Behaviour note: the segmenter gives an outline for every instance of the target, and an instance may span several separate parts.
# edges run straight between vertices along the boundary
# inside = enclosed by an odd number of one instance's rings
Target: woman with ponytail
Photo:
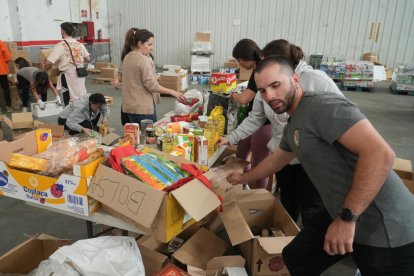
[[[128,117],[131,123],[139,123],[144,119],[157,120],[154,98],[155,93],[167,94],[175,97],[179,99],[183,98],[182,93],[164,87],[158,84],[153,64],[149,57],[153,49],[154,39],[154,35],[149,31],[145,29],[130,29],[126,35],[125,46],[122,52],[121,58],[122,62],[122,109]]]
[[[272,133],[271,126],[269,122],[259,127],[256,132],[252,132],[246,137],[239,139],[239,132],[249,131],[242,128],[246,125],[241,125],[234,131],[227,136],[232,142],[232,144],[238,144],[236,155],[237,157],[247,161],[247,160],[251,153],[252,159],[252,167],[259,163],[268,156],[270,152],[266,145],[270,141]],[[249,80],[247,88],[241,93],[232,93],[231,98],[237,103],[247,105],[249,106],[249,112],[252,111],[254,98],[257,92],[257,88],[254,78],[254,69],[256,68],[256,64],[263,58],[259,47],[253,40],[247,39],[241,39],[235,46],[233,50],[233,56],[239,63],[239,65],[247,70],[253,69],[253,72]],[[268,186],[269,179],[268,177],[249,184],[251,188],[260,189],[258,188],[271,189],[271,184]],[[251,168],[246,166],[245,170],[249,170]],[[220,139],[227,139],[223,137]],[[248,128],[251,126],[245,126]]]

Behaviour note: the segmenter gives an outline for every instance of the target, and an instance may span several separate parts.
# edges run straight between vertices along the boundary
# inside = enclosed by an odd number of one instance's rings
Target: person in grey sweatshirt
[[[64,125],[66,130],[68,128],[70,136],[75,134],[84,133],[87,135],[91,135],[92,130],[97,130],[97,125],[102,116],[102,123],[107,124],[110,112],[109,108],[106,104],[105,97],[100,93],[96,93],[94,94],[87,94],[79,99],[72,102],[67,106],[65,108],[59,116],[58,121],[58,125]]]
[[[316,189],[305,172],[297,159],[296,159],[276,174],[276,180],[281,192],[281,202],[294,221],[298,220],[300,213],[302,220],[302,224],[306,225],[314,213],[322,206],[322,202]],[[269,42],[262,50],[264,57],[275,55],[281,55],[288,59],[294,69],[295,73],[300,77],[300,85],[306,91],[331,92],[344,96],[330,77],[328,77],[325,72],[319,70],[315,70],[304,61],[304,54],[301,48],[282,39]],[[273,152],[278,148],[283,132],[284,127],[287,123],[289,117],[286,113],[280,114],[276,114],[268,104],[263,99],[261,93],[257,93],[254,99],[252,110],[247,117],[238,128],[224,137],[220,137],[219,144],[236,144],[241,140],[249,136],[256,131],[268,120],[272,123],[272,138],[267,145],[269,149]]]

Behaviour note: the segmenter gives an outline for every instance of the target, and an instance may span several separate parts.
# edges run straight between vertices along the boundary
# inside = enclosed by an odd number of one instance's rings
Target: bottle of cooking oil
[[[214,154],[215,150],[216,138],[216,133],[214,123],[214,121],[209,119],[206,123],[204,127],[204,135],[207,140],[208,144],[207,149],[208,147],[208,156],[210,157]]]

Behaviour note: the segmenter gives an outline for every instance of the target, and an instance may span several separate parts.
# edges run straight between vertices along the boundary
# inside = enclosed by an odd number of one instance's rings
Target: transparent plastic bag
[[[60,263],[54,260],[48,260],[45,260],[40,263],[38,268],[29,273],[28,276],[42,276],[49,275],[64,276],[82,276],[75,269],[68,264],[66,263]]]
[[[184,94],[185,102],[176,101],[175,104],[175,113],[178,114],[187,114],[195,112],[199,111],[198,110],[199,106],[203,104],[203,96],[201,92],[195,89],[191,89],[193,90],[190,90]],[[197,102],[194,101],[197,100]]]

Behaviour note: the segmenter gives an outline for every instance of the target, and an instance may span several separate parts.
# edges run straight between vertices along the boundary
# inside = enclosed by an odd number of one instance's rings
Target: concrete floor
[[[356,103],[395,151],[397,156],[405,159],[414,160],[414,96],[392,95],[388,89],[389,82],[377,83],[373,93],[363,92],[344,92],[347,98]],[[75,240],[87,238],[85,221],[26,205],[24,202],[6,197],[0,197],[0,256],[19,243],[27,239],[26,235],[32,235],[43,232],[63,238],[67,238]],[[115,128],[118,134],[122,133],[120,121],[120,92],[115,90],[109,85],[100,85],[91,83],[94,76],[87,76],[87,88],[90,93],[99,92],[114,97],[114,103],[111,109],[110,125]],[[353,260],[349,258],[336,265],[322,275],[324,276],[335,275],[355,275],[355,268]],[[159,119],[165,113],[173,109],[174,105],[174,98],[162,97],[162,103],[156,107]],[[48,123],[56,123],[56,117],[49,117],[41,121]],[[6,138],[10,138],[6,127],[4,127]]]

